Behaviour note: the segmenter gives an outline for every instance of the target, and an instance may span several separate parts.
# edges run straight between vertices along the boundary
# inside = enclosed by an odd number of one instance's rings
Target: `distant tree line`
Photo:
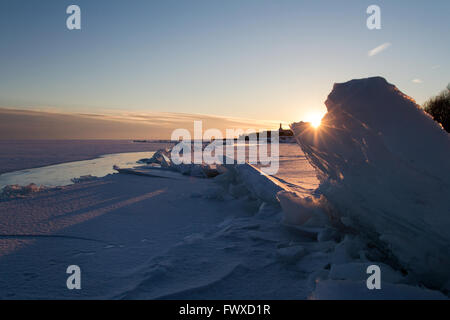
[[[447,132],[450,132],[450,83],[446,89],[436,96],[431,98],[425,102],[423,106],[424,110],[432,116],[434,120],[440,123]]]

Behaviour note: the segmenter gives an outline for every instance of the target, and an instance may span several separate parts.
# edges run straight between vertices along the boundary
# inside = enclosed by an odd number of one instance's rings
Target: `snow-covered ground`
[[[383,292],[368,291],[365,284],[368,255],[379,259],[357,236],[345,235],[326,222],[322,211],[314,207],[318,216],[301,227],[289,224],[279,204],[261,201],[240,176],[254,177],[253,185],[264,185],[266,177],[254,174],[251,168],[242,168],[211,179],[194,178],[180,175],[179,180],[123,174],[117,174],[60,188],[48,189],[25,197],[0,202],[0,299],[17,298],[36,299],[58,298],[169,299],[266,299],[355,298],[445,298],[441,293],[420,288],[387,265],[380,263],[384,275]],[[307,185],[313,190],[317,184],[312,177],[312,170],[297,144],[281,145],[279,186],[295,192],[295,183],[301,181],[291,171],[297,166],[307,173]],[[70,265],[79,265],[82,273],[82,290],[68,290],[66,286],[66,268]],[[308,189],[298,185],[301,197]]]
[[[280,224],[281,214],[279,207],[263,204],[248,193],[243,185],[230,186],[227,182],[181,176],[178,180],[115,174],[96,180],[38,192],[27,197],[0,202],[0,253],[0,298],[141,298],[176,297],[196,298],[307,298],[311,291],[306,284],[311,282],[308,274],[292,265],[294,260],[321,245],[314,241],[315,234]],[[82,272],[82,291],[71,291],[66,288],[66,267],[73,264],[80,265]],[[284,145],[285,152],[302,153],[297,145]],[[300,156],[297,161],[299,165],[308,167],[305,158]]]

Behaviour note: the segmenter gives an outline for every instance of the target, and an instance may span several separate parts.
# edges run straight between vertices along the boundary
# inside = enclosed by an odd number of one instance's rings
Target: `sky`
[[[306,120],[312,115],[326,113],[324,102],[334,83],[372,76],[382,76],[420,104],[445,88],[450,81],[450,42],[448,36],[450,29],[450,0],[425,1],[327,0],[310,1],[294,0],[166,0],[162,1],[142,0],[125,1],[105,0],[45,0],[1,0],[0,5],[0,107],[63,114],[87,114],[125,118],[129,115],[155,115],[159,113],[176,113],[244,119],[248,125],[273,123]],[[66,9],[71,3],[81,7],[81,30],[68,30],[66,26]],[[373,3],[381,7],[381,30],[368,30],[366,8]]]

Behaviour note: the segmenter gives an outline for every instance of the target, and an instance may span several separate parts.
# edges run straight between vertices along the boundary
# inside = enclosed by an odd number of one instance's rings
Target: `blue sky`
[[[378,75],[382,76],[421,103],[444,88],[450,81],[449,0],[422,1],[359,1],[243,0],[165,1],[63,0],[45,1],[1,0],[0,8],[0,106],[5,107],[96,113],[135,112],[177,112],[293,122],[307,118],[309,113],[326,112],[323,103],[335,82]],[[69,31],[66,27],[66,7],[71,4],[80,5],[82,13],[82,31]],[[382,30],[368,30],[366,26],[366,9],[371,3],[381,6]],[[391,45],[374,56],[368,56],[368,51],[387,43]]]

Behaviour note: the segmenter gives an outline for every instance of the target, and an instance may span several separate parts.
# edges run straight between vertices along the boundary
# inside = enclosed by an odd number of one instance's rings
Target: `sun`
[[[317,118],[319,119],[315,119],[310,122],[311,124],[314,128],[318,128],[319,127],[321,123],[321,119]]]
[[[321,121],[323,116],[324,115],[316,113],[318,114],[311,114],[307,117],[306,121],[310,123],[312,127],[317,128],[321,125]]]

